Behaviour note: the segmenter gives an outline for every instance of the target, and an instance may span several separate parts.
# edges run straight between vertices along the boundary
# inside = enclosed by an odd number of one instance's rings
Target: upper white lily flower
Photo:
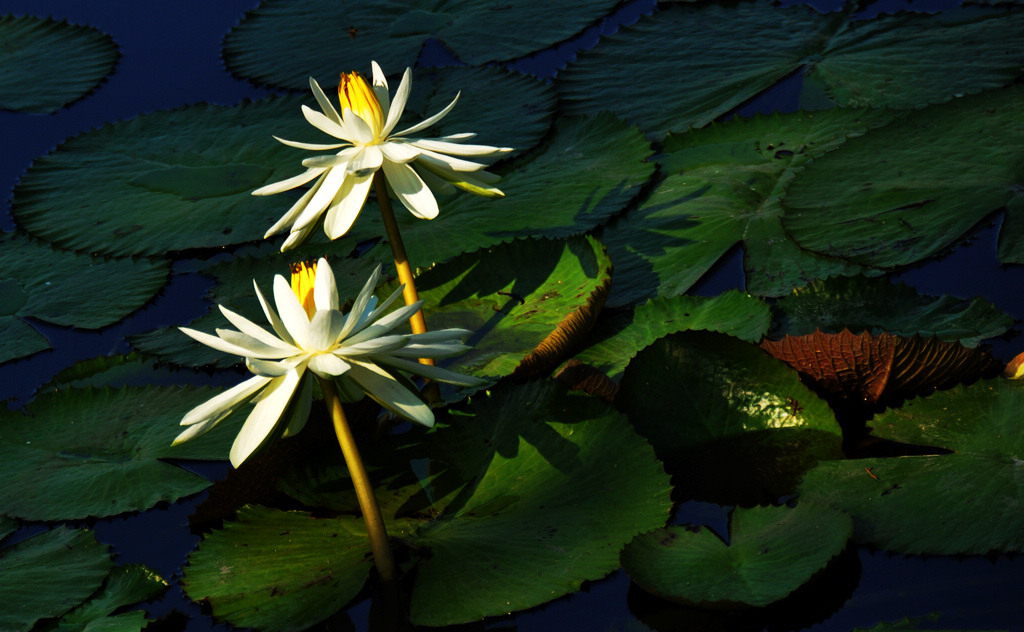
[[[341,314],[334,274],[324,258],[314,265],[298,264],[293,267],[291,284],[282,275],[275,276],[273,289],[277,311],[273,309],[255,284],[256,292],[273,333],[221,305],[220,310],[238,330],[218,329],[215,336],[182,327],[181,331],[200,342],[221,351],[245,357],[247,366],[254,376],[189,411],[180,423],[189,427],[174,440],[175,445],[207,432],[230,414],[250,401],[256,402],[230,451],[230,460],[235,467],[279,437],[295,435],[308,420],[312,398],[312,374],[339,382],[343,391],[349,394],[363,392],[397,415],[430,427],[434,422],[434,415],[402,372],[458,385],[475,386],[483,381],[444,369],[419,363],[416,358],[445,358],[469,349],[460,340],[471,332],[461,329],[449,329],[417,334],[396,334],[390,333],[421,307],[419,302],[384,313],[401,293],[400,288],[379,306],[373,292],[382,272],[379,266],[362,289],[348,314]]]
[[[315,80],[310,77],[310,85],[321,111],[302,105],[302,112],[310,125],[343,142],[328,144],[302,143],[274,137],[288,146],[316,151],[341,149],[335,154],[312,157],[302,160],[307,172],[254,190],[253,195],[276,194],[317,180],[312,186],[264,236],[270,236],[288,229],[290,234],[281,251],[294,247],[305,239],[325,212],[324,226],[328,236],[333,240],[348,232],[366,200],[375,172],[381,168],[395,195],[416,218],[433,219],[439,212],[432,190],[442,194],[458,187],[483,196],[500,197],[504,194],[493,186],[501,177],[483,170],[487,165],[460,157],[492,158],[512,149],[463,143],[476,135],[469,133],[426,139],[408,137],[438,122],[450,112],[458,100],[458,96],[442,111],[400,132],[393,132],[402,114],[411,89],[411,69],[407,68],[394,97],[390,99],[386,78],[376,62],[372,62],[373,86],[358,72],[342,74],[338,90],[341,112],[340,116]]]

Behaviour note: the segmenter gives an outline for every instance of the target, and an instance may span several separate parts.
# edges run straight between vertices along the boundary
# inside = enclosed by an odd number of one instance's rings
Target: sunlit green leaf
[[[239,511],[237,519],[210,534],[190,556],[183,581],[186,593],[194,600],[207,600],[215,617],[239,626],[278,631],[300,631],[332,615],[359,593],[373,564],[369,552],[369,543],[361,517],[317,519],[305,513],[281,511],[264,507],[248,507]]]
[[[73,25],[66,22],[27,16],[17,17],[6,15],[0,17],[0,70],[0,108],[11,110],[48,114],[89,93],[112,71],[120,56],[117,46],[110,35],[87,26]]]
[[[849,141],[842,148],[815,161],[794,180],[783,199],[785,228],[800,246],[824,255],[865,265],[884,266],[907,265],[931,256],[952,244],[986,216],[1005,206],[1019,206],[1024,172],[1024,86],[1015,86],[959,99],[918,112],[879,131]],[[1003,242],[1000,256],[1016,253],[1022,246]]]
[[[29,317],[55,324],[93,329],[112,324],[145,304],[166,282],[169,266],[168,262],[141,258],[103,258],[59,250],[16,233],[0,236],[0,341],[0,363],[50,347],[45,338],[20,319]]]
[[[83,133],[62,143],[52,152],[35,160],[15,189],[12,208],[16,221],[32,234],[65,248],[95,253],[121,255],[160,254],[171,251],[218,247],[259,239],[290,206],[288,195],[253,197],[250,192],[260,186],[301,173],[304,152],[280,144],[272,135],[300,141],[323,142],[318,132],[304,121],[299,108],[312,97],[288,96],[228,107],[203,104],[147,114]]]
[[[649,592],[667,600],[690,605],[714,607],[764,607],[785,597],[805,583],[844,549],[852,532],[851,519],[844,514],[824,506],[801,502],[795,507],[757,507],[750,509],[737,508],[731,513],[728,544],[707,528],[690,529],[676,526],[656,530],[637,537],[622,552],[623,566],[634,582]]]
[[[639,353],[626,368],[615,404],[628,415],[639,433],[650,441],[661,458],[671,460],[678,492],[686,499],[745,505],[772,502],[794,490],[799,476],[820,459],[842,458],[840,429],[828,405],[801,383],[798,373],[751,344],[725,335],[700,330],[669,335]]]
[[[845,329],[858,333],[865,331],[875,334],[886,332],[905,337],[918,334],[926,338],[935,336],[944,341],[958,341],[966,346],[976,346],[981,340],[1002,335],[1013,326],[1013,318],[997,309],[989,302],[979,298],[968,301],[949,296],[936,297],[921,295],[905,284],[894,284],[885,279],[849,278],[840,277],[815,282],[796,290],[776,302],[776,313],[780,326],[773,334],[773,338],[789,335],[799,336],[812,333],[816,329],[829,333],[838,333]]]
[[[97,543],[91,531],[58,527],[0,551],[0,603],[5,604],[0,610],[0,629],[16,632],[28,632],[39,619],[58,617],[80,604],[99,588],[113,565],[106,546]]]
[[[781,226],[779,199],[785,187],[808,161],[846,143],[847,139],[892,120],[890,111],[837,110],[738,119],[667,138],[658,159],[668,176],[642,204],[608,226],[602,236],[615,265],[615,281],[609,305],[627,304],[658,295],[676,295],[688,289],[735,245],[743,243],[747,291],[775,297],[816,278],[857,272],[857,266],[805,252],[796,246]]]
[[[598,342],[575,356],[576,360],[594,367],[616,382],[621,379],[623,370],[636,354],[663,336],[683,330],[707,330],[725,333],[750,342],[757,342],[767,333],[771,324],[771,311],[767,304],[756,298],[735,290],[712,298],[681,296],[653,299],[635,308],[631,313],[614,316],[602,322],[592,335]]]
[[[31,520],[50,520],[105,516],[148,508],[160,501],[172,501],[208,487],[208,480],[167,463],[162,459],[225,459],[239,425],[230,418],[202,440],[171,447],[172,440],[181,432],[180,420],[188,410],[217,393],[205,388],[149,387],[117,390],[65,390],[38,397],[24,412],[0,410],[0,475],[6,483],[0,487],[0,507],[5,514]]]
[[[135,564],[113,568],[107,577],[101,590],[89,600],[63,617],[57,630],[66,631],[99,632],[140,630],[147,625],[144,612],[140,611],[111,616],[115,610],[146,600],[152,599],[167,588],[167,582],[154,572],[142,565]]]
[[[670,505],[668,479],[648,444],[634,433],[625,419],[607,405],[587,396],[568,394],[556,382],[535,383],[495,390],[492,397],[474,397],[466,409],[450,416],[435,438],[435,448],[467,475],[473,470],[475,481],[438,519],[424,524],[412,539],[419,561],[411,597],[411,620],[418,625],[442,625],[469,621],[531,607],[578,589],[582,581],[598,579],[618,567],[618,550],[637,533],[663,525]]]
[[[804,70],[812,91],[825,94],[841,106],[913,108],[946,101],[955,95],[1008,85],[1017,77],[1024,58],[1024,12],[1004,9],[962,9],[937,15],[917,14],[884,15],[870,20],[851,20],[854,5],[839,13],[819,14],[803,4],[783,9],[770,2],[675,4],[602,41],[559,74],[559,87],[567,114],[613,111],[655,137],[702,126],[732,110],[789,75]]]
[[[902,408],[889,410],[870,421],[875,434],[883,438],[953,450],[952,454],[865,459],[822,463],[806,474],[799,490],[801,499],[827,504],[852,514],[856,540],[890,551],[913,554],[973,554],[1024,550],[1024,534],[1019,527],[1024,517],[1021,482],[1024,470],[1024,436],[1020,431],[1020,412],[1024,403],[1024,386],[1017,381],[996,379],[980,382],[908,401]]]
[[[224,55],[228,67],[236,74],[281,87],[305,88],[308,76],[337,77],[339,73],[355,70],[367,72],[370,60],[376,60],[390,74],[414,65],[427,39],[438,39],[465,63],[479,66],[489,61],[514,59],[569,38],[606,15],[617,2],[610,0],[583,3],[561,0],[540,4],[523,0],[514,0],[497,5],[460,0],[454,2],[390,1],[376,0],[344,5],[325,5],[314,0],[267,1],[251,11],[225,38]]]

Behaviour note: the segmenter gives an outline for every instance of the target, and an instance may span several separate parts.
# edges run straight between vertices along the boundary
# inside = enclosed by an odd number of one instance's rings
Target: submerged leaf
[[[850,517],[824,506],[801,502],[795,507],[757,507],[750,509],[737,508],[731,513],[728,544],[707,528],[693,530],[677,526],[656,530],[637,537],[622,552],[623,567],[633,580],[645,590],[670,601],[699,607],[722,608],[764,607],[785,597],[808,581],[845,548],[853,530]]]
[[[842,399],[872,404],[884,399],[890,400],[926,395],[937,389],[946,389],[962,382],[968,382],[998,374],[1001,368],[990,354],[955,343],[943,342],[934,337],[926,339],[917,335],[905,338],[884,332],[876,336],[866,332],[856,335],[845,329],[837,334],[827,334],[817,330],[811,334],[799,336],[788,335],[779,341],[764,340],[761,347],[808,377],[815,386]]]

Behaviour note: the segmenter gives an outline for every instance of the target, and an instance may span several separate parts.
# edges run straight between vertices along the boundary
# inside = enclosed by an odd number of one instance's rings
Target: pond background
[[[229,106],[272,93],[230,76],[220,59],[222,36],[258,1],[250,0],[103,2],[17,0],[0,2],[0,14],[49,16],[97,28],[112,35],[123,54],[113,74],[95,92],[50,116],[0,112],[0,135],[4,140],[0,160],[0,181],[6,200],[0,226],[5,232],[15,228],[9,212],[11,190],[30,162],[69,137],[104,124],[149,112],[204,102]],[[811,630],[844,630],[941,612],[938,622],[921,624],[921,629],[1021,629],[1024,566],[1005,557],[921,558],[861,550],[851,557],[852,568],[860,567],[856,587],[838,612]],[[209,309],[202,297],[211,282],[194,273],[177,272],[155,301],[127,320],[95,333],[72,331],[36,321],[31,323],[49,338],[55,350],[0,366],[0,397],[12,407],[24,406],[34,389],[74,361],[130,350],[125,336],[160,326],[183,324]],[[1003,270],[994,253],[998,226],[983,225],[969,244],[961,244],[940,260],[895,276],[924,293],[968,298],[980,295],[1019,321],[1024,317],[1023,274],[1018,266]],[[652,616],[659,606],[641,597],[621,570],[604,580],[585,585],[585,591],[486,625],[495,629],[547,630],[649,630],[633,615]],[[187,516],[206,494],[134,517],[94,521],[98,541],[112,545],[118,564],[141,562],[170,579],[199,539],[188,532]],[[510,67],[547,76],[571,57],[573,50],[594,45],[600,30],[614,31],[616,21],[629,22],[652,10],[653,2],[645,0],[620,7],[614,20],[531,60],[513,62]],[[738,110],[740,114],[796,110],[799,77],[787,80]],[[192,617],[187,630],[230,629],[213,623],[174,586],[161,600],[146,609],[153,618],[177,609]],[[693,292],[710,295],[744,284],[738,247]],[[780,613],[763,613],[765,617],[711,619],[741,629],[788,629],[787,621],[813,622]],[[726,515],[714,505],[687,503],[676,522],[692,520],[723,529]],[[994,353],[1005,362],[1024,349],[1020,338],[996,344]],[[370,602],[364,600],[347,611],[357,629],[366,629]],[[6,545],[43,530],[44,526],[28,526],[7,539]],[[223,477],[227,466],[212,466],[204,474]],[[425,56],[443,60],[445,52],[428,47]],[[895,2],[876,4],[872,12],[896,9]],[[956,6],[949,2],[924,7]]]

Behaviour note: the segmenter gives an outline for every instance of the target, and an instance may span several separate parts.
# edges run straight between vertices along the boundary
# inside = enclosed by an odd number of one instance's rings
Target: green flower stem
[[[374,175],[374,188],[389,242],[391,246],[398,276],[400,283],[404,284],[403,296],[407,306],[419,300],[411,269],[400,232],[387,191],[385,176],[382,170],[378,170]],[[427,329],[422,310],[418,310],[409,320],[413,334],[425,333]],[[430,358],[419,358],[421,364],[434,365],[434,360]]]
[[[382,515],[376,501],[372,486],[345,415],[334,384],[329,380],[320,377],[319,381],[335,430],[336,434],[352,479],[371,544],[374,561],[380,580],[386,583],[396,583],[397,573]]]

